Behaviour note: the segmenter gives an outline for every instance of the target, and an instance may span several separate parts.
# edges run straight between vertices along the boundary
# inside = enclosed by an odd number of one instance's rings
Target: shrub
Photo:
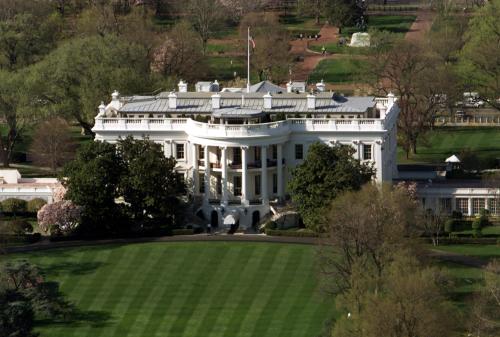
[[[268,229],[273,230],[277,229],[277,223],[275,221],[269,220],[271,221],[266,222],[265,227],[266,231]]]
[[[462,219],[462,213],[459,211],[453,211],[451,216],[452,216],[453,219]]]
[[[193,235],[194,233],[194,229],[190,228],[192,229],[172,229],[172,235]]]
[[[319,237],[322,235],[311,230],[306,229],[306,230],[293,231],[285,230],[278,230],[266,229],[265,234],[271,236],[275,236],[296,237]]]
[[[39,198],[35,198],[27,202],[27,211],[30,213],[37,213],[47,202],[43,199]]]
[[[455,220],[453,219],[447,219],[444,226],[444,231],[447,233],[452,233],[454,230]]]
[[[82,208],[69,201],[59,201],[54,203],[45,205],[38,211],[37,218],[40,229],[45,232],[56,233],[64,235],[70,234],[79,226],[81,219],[81,214]]]
[[[13,213],[13,214],[26,212],[27,208],[27,202],[24,200],[16,198],[9,198],[2,201],[2,209],[4,212]]]
[[[488,217],[484,215],[481,215],[473,220],[472,225],[472,229],[475,230],[480,230],[485,227],[489,225]]]
[[[33,231],[33,227],[29,222],[25,220],[16,219],[14,220],[8,221],[4,221],[0,223],[0,233],[4,234],[17,235],[21,235],[25,234],[30,233]]]

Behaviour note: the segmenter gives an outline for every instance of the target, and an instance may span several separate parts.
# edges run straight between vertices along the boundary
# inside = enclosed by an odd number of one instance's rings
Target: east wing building
[[[316,93],[284,92],[188,92],[186,83],[180,81],[178,92],[162,93],[156,96],[142,96],[120,97],[117,91],[113,93],[111,102],[107,105],[101,104],[93,130],[98,141],[114,142],[129,135],[138,138],[146,137],[155,142],[162,144],[165,156],[177,158],[177,171],[183,174],[191,186],[192,193],[199,204],[199,211],[215,226],[237,221],[243,229],[254,225],[269,213],[272,203],[287,197],[287,182],[290,176],[290,171],[305,159],[310,145],[316,142],[328,144],[346,144],[356,149],[355,158],[375,164],[377,182],[390,182],[397,173],[396,158],[396,123],[399,111],[393,94],[383,98],[367,97],[347,97],[324,91],[324,83],[318,83]]]

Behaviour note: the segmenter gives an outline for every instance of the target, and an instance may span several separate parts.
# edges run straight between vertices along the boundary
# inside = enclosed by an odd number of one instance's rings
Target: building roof
[[[255,118],[264,115],[264,111],[252,109],[237,107],[234,108],[225,108],[217,109],[212,112],[212,116],[216,117],[217,118]]]
[[[263,81],[256,84],[250,86],[250,92],[254,93],[258,92],[259,93],[278,93],[286,91],[287,90],[274,84],[268,81]]]
[[[315,110],[308,109],[307,104],[307,93],[287,93],[273,94],[271,109],[264,109],[264,93],[259,92],[247,93],[220,92],[220,108],[240,108],[272,112],[298,113],[345,114],[349,113],[360,114],[375,106],[375,102],[374,97],[370,96],[357,97],[359,96],[347,97],[336,95],[330,92],[316,93]],[[156,96],[135,96],[124,98],[124,103],[119,111],[123,113],[176,113],[183,114],[204,113],[208,114],[213,112],[211,97],[214,93],[202,92],[178,92],[176,101],[177,107],[174,109],[169,108],[168,101],[168,93],[162,93]]]

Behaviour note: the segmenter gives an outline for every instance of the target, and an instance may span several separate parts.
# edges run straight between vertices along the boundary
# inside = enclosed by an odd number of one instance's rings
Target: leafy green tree
[[[35,318],[33,309],[32,309],[30,301],[18,291],[9,289],[0,289],[0,337],[9,337],[13,336],[20,337],[34,337],[38,335],[33,332]]]
[[[338,27],[341,33],[342,28],[346,26],[351,26],[360,24],[365,21],[364,15],[366,8],[365,1],[359,0],[329,0],[327,6],[326,12],[330,23]]]
[[[293,201],[296,205],[307,226],[315,230],[321,231],[325,230],[324,214],[333,199],[346,190],[359,190],[361,186],[370,181],[375,172],[373,168],[370,164],[362,163],[353,157],[355,151],[352,147],[345,145],[340,145],[330,146],[320,143],[314,143],[309,148],[306,159],[292,171],[292,175],[288,187]]]
[[[61,175],[63,183],[67,189],[65,198],[84,208],[82,214],[82,223],[80,227],[81,234],[86,235],[99,235],[111,233],[120,230],[120,225],[125,227],[125,224],[120,224],[119,210],[115,202],[118,197],[118,187],[123,174],[125,171],[125,167],[119,155],[116,150],[116,146],[112,144],[101,142],[91,142],[82,146],[77,153],[76,158],[65,166]],[[128,228],[122,228],[123,231]]]
[[[500,0],[492,0],[478,10],[469,22],[469,27],[465,37],[466,41],[463,49],[461,55],[460,69],[465,86],[471,91],[479,91],[481,98],[489,103],[495,108],[500,110],[500,105],[496,100],[500,95],[500,64],[498,60],[500,53],[500,23],[498,19],[500,15]]]
[[[187,190],[183,179],[174,169],[177,161],[172,157],[166,158],[163,153],[161,145],[148,140],[136,140],[131,137],[125,139],[120,140],[117,147],[120,156],[126,167],[126,173],[122,175],[119,187],[120,194],[127,205],[126,209],[135,223],[141,226],[167,227],[179,220],[182,213],[182,203],[180,198]]]
[[[85,131],[90,134],[94,118],[97,112],[96,106],[101,101],[107,100],[109,94],[118,87],[126,93],[134,93],[147,91],[150,83],[149,72],[149,62],[147,58],[147,52],[142,46],[125,41],[113,35],[107,35],[103,37],[97,36],[73,39],[63,44],[47,56],[44,60],[33,66],[27,84],[37,103],[36,108],[40,111],[49,112],[70,119],[76,120]]]

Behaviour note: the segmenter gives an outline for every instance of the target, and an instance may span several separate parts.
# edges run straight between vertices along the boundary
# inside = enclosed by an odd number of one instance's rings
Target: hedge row
[[[265,233],[267,235],[272,236],[276,236],[297,237],[321,237],[322,235],[318,233],[308,230],[295,231],[283,230],[272,229],[266,228]]]
[[[9,198],[2,201],[0,205],[3,212],[12,214],[16,215],[29,213],[32,214],[36,214],[40,208],[44,206],[47,202],[43,199],[37,198],[27,201],[22,199],[14,198]]]
[[[194,229],[190,228],[192,229],[173,229],[171,234],[175,236],[176,235],[191,235],[195,234],[195,233]]]
[[[468,237],[441,237],[439,240],[440,244],[491,244],[495,244],[500,245],[500,240],[499,238],[491,237],[482,237],[478,238]]]
[[[41,238],[41,234],[39,233],[34,233],[32,234],[23,234],[19,235],[9,234],[2,234],[1,237],[1,243],[12,244],[29,244],[38,242]]]

